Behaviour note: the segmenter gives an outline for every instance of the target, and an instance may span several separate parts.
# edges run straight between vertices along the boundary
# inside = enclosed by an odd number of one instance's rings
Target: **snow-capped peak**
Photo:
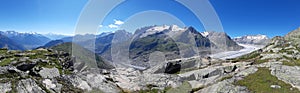
[[[251,39],[260,40],[265,39],[269,39],[266,35],[262,35],[261,34],[257,35],[248,35],[240,37],[236,37],[236,38],[243,39]]]
[[[172,26],[167,25],[163,25],[161,26],[153,26],[149,28],[145,29],[147,30],[139,37],[145,37],[149,35],[156,34],[154,33],[159,33],[166,30],[171,31],[181,31],[186,30],[186,28],[182,28],[176,25],[170,25]]]
[[[247,35],[239,37],[234,38],[234,41],[242,44],[248,44],[261,45],[265,45],[269,42],[269,38],[265,35],[258,34],[260,35]]]
[[[172,31],[181,31],[186,29],[184,28],[182,28],[176,25],[173,25],[168,28]]]
[[[165,25],[161,26],[155,26],[145,31],[150,32],[161,32],[162,31],[170,28],[170,26]]]
[[[209,34],[209,32],[201,32],[201,34],[202,36],[207,37]]]

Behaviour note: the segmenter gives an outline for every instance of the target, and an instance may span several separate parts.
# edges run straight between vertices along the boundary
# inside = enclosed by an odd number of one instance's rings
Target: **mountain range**
[[[300,68],[300,50],[299,46],[300,30],[297,29],[282,37],[278,36],[271,39],[263,35],[249,35],[233,39],[223,32],[200,32],[191,27],[187,27],[181,28],[175,25],[171,26],[163,25],[165,26],[150,26],[137,29],[134,34],[129,33],[124,30],[119,30],[113,33],[107,33],[100,35],[93,35],[89,34],[63,38],[58,40],[53,40],[43,46],[44,48],[22,51],[10,51],[6,49],[0,49],[3,56],[0,60],[0,81],[1,91],[8,92],[34,92],[41,93],[71,92],[80,93],[84,92],[117,93],[121,92],[132,93],[138,92],[141,93],[228,93],[250,93],[254,92],[263,93],[299,93],[300,87]],[[239,50],[245,50],[239,45],[264,45],[264,47],[238,57],[223,59],[208,57],[213,53],[227,53]],[[0,40],[5,40],[13,43],[9,45],[19,46],[7,36],[0,35]],[[12,47],[5,43],[0,43],[4,47]],[[125,66],[118,67],[118,63]],[[92,48],[93,44],[97,47]]]
[[[168,60],[179,58],[186,58],[196,56],[206,56],[212,53],[224,52],[225,51],[239,50],[243,48],[231,39],[226,33],[222,32],[206,32],[208,35],[204,36],[198,31],[192,27],[186,27],[182,28],[175,25],[167,26],[169,25],[163,25],[161,26],[153,26],[143,27],[136,30],[134,34],[132,34],[124,30],[115,31],[115,33],[103,33],[99,35],[85,34],[87,35],[76,35],[72,37],[66,37],[58,40],[54,40],[46,44],[45,47],[49,47],[60,44],[66,42],[73,42],[81,46],[102,56],[106,60],[110,61],[117,60],[127,61],[129,60],[128,64],[133,65],[145,67],[149,67],[148,59],[150,55],[156,51],[163,52],[167,61]]]
[[[2,42],[8,44],[8,48],[11,49],[18,50],[22,50],[33,49],[37,47],[42,46],[52,40],[40,34],[36,33],[21,33],[14,31],[0,31],[0,34],[7,37],[10,40],[14,42],[9,42],[7,41],[3,38],[1,38],[5,40],[0,40]],[[16,44],[11,44],[14,43]],[[18,46],[15,46],[16,45]],[[16,47],[13,47],[14,46]]]
[[[39,47],[50,48],[68,42],[72,42],[82,47],[103,57],[104,60],[109,61],[117,60],[122,62],[125,61],[129,61],[124,63],[137,66],[146,67],[150,66],[149,62],[149,58],[153,52],[159,51],[163,53],[165,59],[169,60],[181,58],[187,58],[195,56],[207,56],[211,54],[227,51],[231,51],[243,49],[243,47],[238,45],[237,42],[240,43],[243,41],[247,42],[248,39],[244,39],[238,38],[233,39],[224,32],[200,32],[192,27],[180,27],[176,25],[163,25],[159,26],[155,25],[153,26],[149,26],[138,29],[132,34],[124,30],[118,30],[113,33],[109,32],[103,33],[97,35],[91,34],[68,36],[56,34],[44,34],[44,35],[36,33],[21,33],[13,31],[0,32],[1,35],[3,35],[2,42],[3,42],[2,47],[7,47],[10,49],[19,50],[23,50],[34,49]],[[260,38],[251,38],[254,40],[260,40]],[[250,44],[259,44],[255,42]]]
[[[238,37],[234,38],[233,40],[238,43],[243,44],[247,44],[262,45],[267,45],[270,40],[270,38],[265,35],[244,35],[246,36]]]

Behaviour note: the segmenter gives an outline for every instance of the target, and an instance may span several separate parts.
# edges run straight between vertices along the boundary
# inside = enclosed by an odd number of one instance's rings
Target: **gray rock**
[[[264,57],[261,58],[262,60],[267,59],[271,59],[282,58],[284,56],[280,54],[262,54],[260,55]]]
[[[8,92],[12,90],[11,86],[12,86],[10,82],[6,83],[0,83],[0,91],[4,93]]]
[[[250,67],[237,73],[235,76],[240,77],[245,77],[256,72],[258,69],[257,68],[252,66],[253,67]]]
[[[8,73],[8,68],[6,67],[0,67],[0,74]]]
[[[233,72],[237,69],[237,66],[233,65],[234,66],[230,66],[224,67],[224,72],[228,73]]]
[[[22,63],[17,65],[16,68],[22,71],[28,71],[32,69],[36,64],[37,63],[28,63],[24,62]]]
[[[277,85],[272,85],[269,87],[276,89],[282,88],[280,87],[282,86]]]
[[[200,90],[195,93],[250,93],[250,91],[248,91],[246,87],[236,86],[232,84],[233,80],[226,80],[219,82],[213,85]]]
[[[83,79],[76,75],[67,75],[63,77],[67,79],[64,80],[70,80],[68,81],[72,83],[71,84],[75,87],[79,88],[86,91],[91,91],[92,89],[87,82],[83,80]]]
[[[60,76],[59,70],[56,68],[42,68],[42,70],[38,72],[41,77],[46,78],[53,78],[59,76]]]
[[[49,79],[46,79],[42,81],[42,82],[46,88],[52,92],[53,93],[60,93],[61,92],[62,84],[60,84]]]
[[[122,91],[112,82],[108,82],[110,81],[106,80],[106,76],[102,75],[98,73],[89,73],[85,76],[84,76],[86,80],[86,81],[90,86],[91,88],[100,90],[105,93],[118,93]]]
[[[256,67],[268,67],[268,68],[275,65],[281,65],[283,63],[281,62],[268,62],[264,63],[256,65]]]
[[[47,93],[43,90],[42,89],[42,88],[38,86],[36,82],[34,80],[30,79],[22,79],[24,80],[20,80],[17,85],[16,90],[17,88],[18,93]]]
[[[215,67],[208,67],[203,69],[195,70],[184,73],[178,74],[183,80],[189,80],[187,81],[192,80],[199,80],[204,78],[208,78],[214,76],[218,76],[223,74],[223,68],[222,66],[219,66]]]
[[[300,68],[297,66],[288,66],[278,65],[274,65],[270,67],[271,71],[271,74],[277,77],[278,79],[290,84],[294,87],[298,88],[300,91]]]

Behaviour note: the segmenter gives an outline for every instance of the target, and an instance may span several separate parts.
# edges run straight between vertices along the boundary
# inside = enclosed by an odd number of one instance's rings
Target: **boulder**
[[[46,78],[53,78],[59,76],[60,76],[59,70],[56,68],[44,68],[44,66],[41,70],[41,71],[38,72],[41,77]]]
[[[298,88],[300,91],[300,68],[297,66],[291,66],[277,65],[273,65],[272,67],[271,65],[270,71],[271,69],[271,74],[277,77],[278,79],[290,84],[294,87]]]
[[[86,91],[91,91],[92,89],[87,82],[83,80],[83,79],[76,75],[66,75],[65,77],[64,75],[64,80],[69,80],[67,81],[71,82],[71,84],[75,87],[79,88]]]
[[[12,90],[11,86],[12,86],[10,82],[6,83],[0,83],[0,91],[4,93],[6,93]]]
[[[173,74],[174,74],[180,71],[181,69],[181,65],[176,63],[176,64],[171,63],[167,63],[167,65],[165,69],[164,73]]]
[[[16,68],[22,71],[28,71],[32,69],[36,64],[37,63],[27,63],[23,62],[23,63],[17,65]]]
[[[17,85],[16,88],[19,93],[46,93],[41,87],[37,85],[37,84],[34,80],[30,79],[22,79],[24,80],[20,80]]]
[[[105,77],[105,76],[102,75],[97,73],[90,73],[86,75],[86,81],[93,89],[97,89],[100,90],[105,93],[120,93],[121,91],[116,85],[111,82],[107,81]]]
[[[234,72],[237,68],[237,66],[235,64],[234,66],[230,66],[224,67],[224,71],[225,73],[229,73]]]
[[[208,87],[202,89],[196,92],[197,93],[250,93],[250,91],[248,91],[246,87],[238,86],[236,86],[232,84],[233,80],[226,80],[219,82]]]
[[[49,79],[46,79],[42,81],[42,82],[46,88],[52,92],[53,93],[57,93],[61,92],[62,84],[60,84]]]
[[[280,89],[282,87],[278,85],[272,85],[269,87],[276,89]]]
[[[259,69],[253,66],[251,67],[250,67],[237,73],[235,76],[240,77],[245,77],[256,72],[256,71]]]

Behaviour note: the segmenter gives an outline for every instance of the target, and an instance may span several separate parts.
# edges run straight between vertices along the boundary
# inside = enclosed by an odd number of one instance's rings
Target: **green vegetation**
[[[179,54],[179,49],[175,41],[172,39],[163,34],[159,34],[159,33],[155,35],[150,35],[146,37],[142,38],[140,38],[132,42],[130,46],[130,57],[133,58],[137,57],[141,55],[147,55],[151,53],[152,52],[156,51],[167,52],[171,52],[178,51]],[[177,55],[179,55],[178,53]]]
[[[245,55],[244,55],[240,57],[233,59],[231,59],[233,63],[234,62],[239,62],[244,61],[248,61],[252,60],[252,61],[256,59],[260,58],[260,53],[259,53],[256,51],[253,52],[249,54]]]
[[[67,52],[71,54],[76,57],[76,62],[86,63],[84,64],[92,68],[96,68],[97,67],[107,69],[112,68],[112,66],[104,62],[102,58],[96,54],[91,51],[84,48],[78,45],[71,43],[64,43],[53,47],[51,48],[58,51],[62,51]],[[72,51],[72,49],[74,50],[76,51]],[[74,52],[76,53],[71,53]]]
[[[182,82],[184,83],[180,86],[176,88],[172,88],[167,91],[166,93],[188,93],[192,92],[192,86],[186,81],[184,82]]]
[[[300,66],[300,60],[291,60],[290,62],[286,61],[283,61],[283,65],[292,66]]]
[[[269,61],[269,59],[256,59],[254,62],[254,64],[259,64],[264,63]]]
[[[1,66],[5,66],[11,63],[13,61],[9,59],[3,59],[5,60],[1,60],[0,65]]]
[[[156,89],[152,89],[150,90],[142,90],[138,92],[140,93],[161,93],[160,90]],[[166,92],[161,92],[164,93]]]
[[[230,75],[226,75],[228,76],[223,77],[219,80],[217,81],[222,81],[225,80],[230,79],[234,76]]]
[[[259,68],[257,72],[246,77],[242,80],[238,81],[234,83],[235,85],[246,86],[251,92],[256,93],[299,93],[300,91],[294,88],[292,88],[292,86],[282,81],[277,79],[278,78],[272,75],[271,74],[270,70],[266,68]],[[280,88],[275,89],[270,87],[272,85],[278,85],[282,87]]]
[[[156,89],[155,90],[151,84],[146,86],[150,89],[146,90],[141,90],[137,93],[166,93],[169,89],[170,91],[171,87],[167,87],[162,90]]]

